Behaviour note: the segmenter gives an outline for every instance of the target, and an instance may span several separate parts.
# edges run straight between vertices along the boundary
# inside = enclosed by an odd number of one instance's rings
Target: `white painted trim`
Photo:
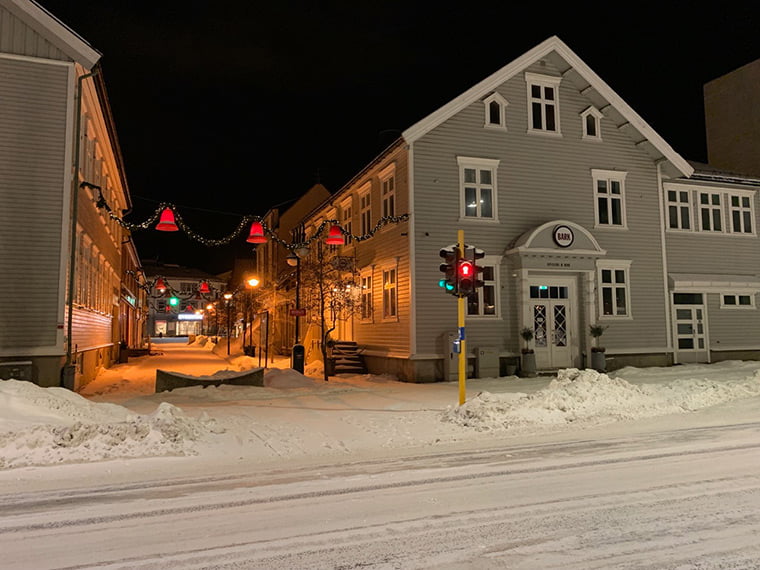
[[[560,99],[559,94],[562,77],[541,74],[529,72],[525,72],[524,75],[526,85],[527,97],[527,117],[528,115],[527,133],[533,135],[548,135],[554,137],[561,137],[560,114]],[[533,118],[532,103],[536,100],[532,94],[532,88],[534,85],[542,87],[551,87],[554,91],[555,96],[553,100],[555,130],[549,130],[545,128],[537,129],[533,127]],[[545,101],[542,95],[539,99],[542,109]],[[546,119],[542,116],[542,125],[546,127]]]
[[[632,264],[632,260],[621,260],[605,259],[596,261],[597,297],[597,303],[599,310],[599,320],[612,321],[633,320],[633,309],[632,289],[630,279],[630,268]],[[627,313],[624,315],[605,315],[603,312],[603,291],[604,285],[602,281],[601,274],[602,270],[609,270],[613,271],[621,269],[625,271],[625,286],[627,306]],[[613,284],[613,293],[617,285]],[[613,304],[615,299],[613,294]]]
[[[756,345],[752,346],[744,345],[710,345],[710,351],[718,352],[735,351],[760,351],[760,346]]]
[[[498,210],[498,168],[500,163],[500,159],[494,159],[478,157],[456,156],[457,160],[459,175],[460,221],[494,222],[499,223]],[[464,171],[467,168],[473,168],[477,170],[484,169],[491,170],[492,174],[492,201],[491,207],[493,215],[489,217],[479,216],[466,216],[466,211]],[[480,183],[476,181],[475,185],[479,187]]]
[[[725,291],[719,294],[720,305],[720,309],[733,310],[756,310],[755,292],[748,292],[732,290],[730,291]],[[740,296],[746,296],[750,298],[750,305],[742,305],[738,303]],[[737,302],[734,304],[725,304],[724,301],[726,296],[733,296]]]
[[[547,222],[523,234],[527,236],[522,244],[509,250],[505,251],[505,255],[515,252],[528,250],[540,253],[548,253],[557,254],[559,250],[538,248],[531,250],[531,244],[537,235],[549,227],[560,225],[566,225],[584,235],[592,244],[597,250],[561,250],[566,255],[606,255],[606,250],[602,249],[594,236],[586,228],[575,222],[569,220],[560,219]]]
[[[627,172],[623,171],[592,168],[591,170],[594,212],[595,212],[594,225],[594,229],[607,229],[628,230],[627,219],[626,197],[627,193],[626,184]],[[599,213],[598,200],[599,194],[597,189],[599,180],[619,182],[621,191],[620,195],[621,211],[621,220],[622,224],[615,224],[611,223],[603,224],[599,222]],[[612,197],[612,190],[610,185],[606,195]]]
[[[497,92],[494,92],[483,100],[484,110],[484,128],[496,130],[507,131],[506,110],[509,103],[506,99]],[[490,104],[494,101],[498,103],[500,108],[500,123],[496,124],[490,122]]]
[[[669,354],[673,352],[673,348],[669,346],[667,347],[652,347],[632,348],[616,349],[606,348],[606,353],[614,357],[614,355],[635,354],[640,354],[644,355],[651,354]]]
[[[663,284],[663,291],[665,303],[666,339],[668,350],[672,350],[673,344],[673,332],[671,304],[671,297],[669,288],[667,250],[665,238],[665,209],[667,205],[666,193],[665,193],[662,175],[661,162],[658,162],[656,166],[657,181],[658,185],[662,189],[659,203],[659,211],[661,234],[661,253]]]
[[[0,0],[0,5],[4,6],[13,14],[59,49],[77,61],[89,70],[97,63],[102,55],[95,50],[84,40],[69,28],[35,3],[22,0]]]
[[[556,36],[552,36],[543,42],[475,85],[448,103],[405,130],[402,135],[408,143],[414,142],[460,111],[472,104],[504,82],[521,72],[532,64],[554,51],[571,66],[635,128],[685,176],[690,176],[694,171],[693,167],[677,153],[626,103],[563,42]]]
[[[590,106],[580,113],[582,138],[583,140],[596,141],[602,141],[601,130],[601,122],[604,116],[599,110],[592,106]],[[597,121],[596,125],[597,131],[597,135],[590,135],[587,131],[586,119],[588,115],[593,115]]]
[[[64,66],[69,66],[73,67],[74,63],[70,61],[48,59],[30,56],[21,55],[4,53],[0,53],[0,58],[5,59],[40,64]]]

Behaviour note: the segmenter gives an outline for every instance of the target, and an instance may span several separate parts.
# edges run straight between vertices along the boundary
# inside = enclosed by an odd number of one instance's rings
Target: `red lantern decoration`
[[[207,282],[203,281],[200,286],[198,292],[202,294],[209,294],[211,291]]]
[[[179,229],[175,222],[174,212],[169,208],[166,208],[162,211],[159,222],[156,226],[155,229],[159,231],[178,231]]]
[[[338,225],[332,225],[329,231],[328,237],[326,238],[325,243],[328,245],[344,245],[345,241],[343,233],[341,229]]]
[[[264,233],[263,227],[260,222],[253,222],[251,226],[249,235],[246,242],[255,244],[266,243],[267,239]]]
[[[167,288],[165,283],[162,278],[159,277],[155,284],[155,289],[162,293],[166,291]]]

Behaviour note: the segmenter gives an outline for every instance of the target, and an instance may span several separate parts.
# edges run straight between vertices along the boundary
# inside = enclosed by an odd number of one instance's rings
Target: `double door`
[[[574,282],[570,280],[549,280],[540,282],[531,282],[529,289],[529,310],[532,318],[536,363],[539,370],[572,367],[577,344],[577,318],[574,307]]]
[[[702,293],[673,293],[673,315],[675,343],[676,362],[684,363],[709,362],[707,315]]]

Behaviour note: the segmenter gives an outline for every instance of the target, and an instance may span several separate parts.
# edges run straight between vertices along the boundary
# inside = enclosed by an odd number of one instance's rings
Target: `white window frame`
[[[601,130],[601,119],[603,118],[603,114],[593,106],[583,110],[580,116],[582,123],[582,139],[587,140],[602,141]],[[588,118],[593,117],[596,134],[589,133],[588,128]]]
[[[625,181],[627,176],[627,172],[621,171],[597,169],[592,169],[591,172],[593,181],[593,185],[595,218],[595,228],[622,229],[627,229],[626,200]],[[621,224],[615,224],[611,222],[612,216],[612,182],[618,182],[620,189],[619,198],[613,198],[620,201],[620,208]],[[607,209],[608,223],[601,223],[600,218],[599,197],[600,199],[599,184],[600,181],[605,181],[608,188],[606,195],[607,199]]]
[[[633,320],[632,302],[630,276],[631,260],[599,260],[597,263],[597,299],[599,320],[619,321],[624,320]],[[616,291],[619,289],[623,289],[625,293],[626,307],[626,314],[617,314]],[[612,314],[604,314],[604,288],[612,289]],[[603,271],[611,271],[612,282],[608,284],[603,283]],[[624,271],[624,283],[620,284],[617,281],[616,271]]]
[[[495,92],[483,100],[484,108],[484,128],[506,131],[507,129],[506,116],[506,109],[509,103],[499,93]],[[495,122],[491,121],[491,110],[492,104],[496,104],[498,106],[499,116],[499,121]]]
[[[716,236],[736,236],[757,237],[757,221],[755,217],[755,192],[751,190],[730,189],[706,186],[699,186],[669,183],[665,183],[663,187],[666,212],[666,232],[688,232],[705,235]],[[691,228],[670,228],[670,207],[677,204],[670,201],[668,192],[687,193],[689,201],[691,220]],[[710,229],[705,229],[702,218],[702,209],[709,211],[710,221]],[[741,225],[739,232],[734,230],[734,212],[739,213]],[[713,230],[715,220],[714,214],[717,210],[722,227],[720,231]],[[748,214],[751,225],[751,232],[745,232],[745,214]],[[719,195],[720,205],[711,204],[713,195]],[[708,204],[701,204],[701,195],[708,195]],[[734,206],[732,202],[734,198],[739,200],[739,206]],[[682,227],[682,213],[679,213],[679,222]],[[683,204],[679,199],[678,204]],[[748,201],[748,205],[742,205]]]
[[[373,322],[374,318],[374,292],[373,283],[374,279],[372,267],[371,268],[361,272],[360,277],[361,296],[360,311],[360,320],[363,322]]]
[[[396,216],[396,189],[395,162],[381,171],[378,176],[379,177],[381,192],[381,209],[383,218]]]
[[[367,235],[372,228],[371,222],[372,216],[371,183],[367,183],[359,190],[360,218],[360,225],[361,235]]]
[[[672,232],[695,232],[694,207],[693,202],[694,198],[692,189],[685,189],[682,187],[664,185],[664,190],[666,230]],[[670,222],[670,213],[672,208],[675,208],[678,227],[671,227]],[[688,220],[689,228],[684,228],[684,219]],[[675,193],[675,200],[671,200],[670,193]],[[686,210],[686,218],[683,211]],[[685,194],[686,201],[683,200]]]
[[[726,192],[726,206],[728,217],[728,231],[733,234],[748,235],[755,235],[756,229],[756,221],[754,215],[754,194],[748,193],[733,191]],[[734,213],[738,213],[741,229],[736,231],[734,221]],[[746,231],[746,220],[744,214],[748,214],[750,221],[750,231]],[[739,202],[739,206],[734,206],[732,202],[735,197]],[[743,203],[746,198],[748,204],[746,207]]]
[[[756,310],[755,293],[753,292],[725,292],[720,294],[720,308],[730,310]],[[751,302],[748,304],[740,304],[740,297],[748,297]],[[734,304],[726,303],[726,297],[734,299]]]
[[[477,289],[473,295],[476,295],[478,299],[478,313],[470,313],[470,306],[467,302],[466,314],[466,318],[471,319],[501,319],[500,302],[500,256],[485,256],[476,262],[478,266],[484,268],[484,272],[475,277],[484,282],[484,286]],[[483,297],[485,288],[489,288],[493,290],[494,314],[483,314],[484,306]],[[492,268],[493,272],[493,279],[489,280],[484,278],[486,266]]]
[[[382,280],[382,317],[384,321],[393,320],[398,320],[398,265],[383,267],[381,272]],[[390,278],[392,275],[392,281]]]
[[[528,133],[561,137],[559,97],[559,89],[561,81],[561,77],[543,75],[529,72],[525,72],[525,78],[527,89],[528,115]],[[547,109],[549,105],[553,106],[554,123],[555,129],[551,130],[547,128]],[[541,114],[541,128],[534,127],[534,104],[539,106]],[[546,94],[546,88],[553,89],[553,99],[547,99]],[[539,87],[540,92],[540,96],[536,97],[533,93],[533,86]]]
[[[699,231],[714,234],[721,234],[726,233],[726,224],[724,204],[725,204],[725,195],[720,189],[698,189],[696,195],[696,203],[697,217],[699,224]],[[706,229],[704,222],[703,214],[706,210],[709,214],[710,227]],[[721,229],[714,229],[715,223],[715,213],[718,212],[718,219],[721,224]],[[706,196],[708,200],[706,204],[702,202],[702,196]],[[714,196],[718,198],[719,202],[716,206],[713,200]]]
[[[465,221],[498,222],[498,187],[497,183],[498,177],[498,168],[500,161],[499,159],[493,159],[457,156],[457,160],[459,168],[460,194],[460,221]],[[480,215],[480,209],[481,195],[482,191],[488,189],[491,191],[491,206],[492,216],[486,217]],[[466,188],[471,188],[474,187],[477,194],[476,205],[477,216],[467,216]],[[476,172],[476,180],[474,183],[470,182],[465,182],[465,174],[467,169],[474,169]],[[482,183],[480,179],[483,170],[491,172],[491,184]]]

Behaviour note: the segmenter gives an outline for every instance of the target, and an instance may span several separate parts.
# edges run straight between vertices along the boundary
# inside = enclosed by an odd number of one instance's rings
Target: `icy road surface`
[[[456,450],[404,458],[264,471],[254,476],[240,472],[193,478],[172,478],[120,484],[14,493],[0,496],[0,549],[3,569],[90,568],[196,568],[463,569],[611,569],[760,568],[760,422],[685,429],[618,437],[511,446],[471,452]]]

